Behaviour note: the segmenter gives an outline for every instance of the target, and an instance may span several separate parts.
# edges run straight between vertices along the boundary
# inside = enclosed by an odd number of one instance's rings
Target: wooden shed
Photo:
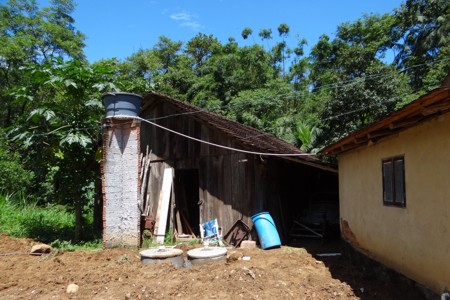
[[[136,201],[137,212],[132,213],[148,215],[156,219],[163,185],[164,170],[170,169],[173,179],[170,192],[171,203],[168,213],[168,227],[172,227],[175,233],[190,233],[199,234],[199,224],[216,218],[226,233],[238,219],[252,227],[251,215],[265,211],[270,213],[275,222],[283,244],[287,241],[290,228],[300,212],[308,207],[310,199],[321,193],[337,194],[338,184],[336,169],[318,159],[271,135],[227,119],[218,115],[158,93],[151,92],[144,97],[140,116],[132,120],[110,118],[106,121],[104,139],[105,146],[104,183],[109,175],[115,178],[119,176],[106,172],[111,144],[123,142],[130,143],[134,138],[139,145],[133,152],[136,157],[133,160],[137,168],[125,170],[130,180],[120,179],[127,182],[133,181],[138,195]],[[113,236],[121,230],[110,228],[104,237],[105,244],[114,245],[113,240],[120,241]],[[108,192],[104,188],[105,211],[108,211]],[[143,174],[145,162],[149,163],[148,174]],[[132,234],[131,245],[140,236]],[[106,227],[108,212],[103,215]],[[141,228],[140,224],[135,224],[130,228]],[[124,149],[129,146],[123,145],[119,149]],[[117,169],[113,172],[119,172],[124,170]],[[135,180],[141,178],[140,183]]]

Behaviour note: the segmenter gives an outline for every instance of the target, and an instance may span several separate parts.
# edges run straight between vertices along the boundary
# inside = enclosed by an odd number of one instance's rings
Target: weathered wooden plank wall
[[[239,219],[251,225],[251,216],[256,213],[264,211],[269,211],[273,217],[284,239],[293,219],[297,216],[295,211],[301,208],[308,196],[315,189],[319,188],[320,178],[314,178],[322,173],[331,173],[316,168],[296,163],[290,163],[283,159],[269,158],[263,158],[257,155],[247,154],[220,148],[188,139],[143,122],[141,126],[141,151],[145,151],[148,144],[152,152],[150,182],[151,186],[150,197],[152,211],[156,212],[157,201],[162,183],[162,175],[166,167],[172,167],[176,170],[198,170],[200,223],[217,217],[225,232]],[[223,133],[195,119],[195,113],[189,114],[184,114],[161,102],[144,112],[143,117],[154,121],[163,126],[195,138],[230,147],[241,148],[234,140]],[[165,118],[157,119],[162,116],[170,116]]]
[[[256,211],[255,184],[254,176],[255,168],[255,156],[243,154],[201,143],[179,136],[143,122],[141,130],[141,140],[142,150],[149,144],[151,151],[150,199],[152,211],[156,213],[158,195],[162,185],[161,181],[164,168],[170,166],[176,169],[197,169],[199,174],[200,222],[204,222],[217,217],[225,230],[231,227],[235,221],[241,219],[245,222],[249,223],[249,217]],[[157,120],[158,116],[170,116],[179,112],[163,105],[157,105],[143,117],[155,120],[160,125],[193,137],[230,147],[240,147],[233,140],[195,120],[195,116],[183,115]]]

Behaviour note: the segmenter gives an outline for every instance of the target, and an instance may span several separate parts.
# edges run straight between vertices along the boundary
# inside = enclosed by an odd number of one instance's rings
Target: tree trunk
[[[94,214],[93,219],[95,234],[101,233],[103,229],[103,198],[101,186],[101,182],[100,180],[96,180],[95,185],[96,183],[96,190],[94,202]]]
[[[83,221],[82,210],[82,204],[80,201],[76,201],[75,206],[75,241],[77,242],[81,240],[82,230]]]

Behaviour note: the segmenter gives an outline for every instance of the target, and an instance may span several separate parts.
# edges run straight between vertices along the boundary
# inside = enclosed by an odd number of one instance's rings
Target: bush
[[[24,169],[21,164],[20,159],[20,155],[9,147],[8,143],[3,139],[2,135],[0,135],[0,192],[8,195],[24,193],[29,185],[35,174]]]
[[[0,232],[5,232],[14,237],[27,237],[44,242],[50,242],[56,239],[60,239],[69,240],[73,238],[74,218],[72,214],[67,213],[63,207],[52,206],[40,207],[35,204],[23,204],[29,201],[26,201],[0,195],[0,209],[2,213],[0,217]]]
[[[101,241],[98,236],[91,234],[86,240],[73,244],[75,222],[74,215],[68,212],[65,206],[57,205],[53,205],[39,206],[35,204],[31,204],[23,199],[14,199],[0,194],[0,233],[6,233],[11,236],[20,238],[25,237],[31,238],[46,243],[52,243],[52,246],[64,250],[72,250],[80,248],[96,248],[101,247]],[[87,223],[87,231],[92,233],[92,223]]]

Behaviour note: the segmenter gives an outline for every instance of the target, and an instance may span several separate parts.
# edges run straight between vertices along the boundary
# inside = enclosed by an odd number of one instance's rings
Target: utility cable
[[[396,73],[402,73],[408,70],[416,68],[441,62],[450,60],[450,58],[445,58],[436,60],[425,63],[414,65],[410,67],[400,70],[394,71],[387,73],[381,73],[368,75],[364,77],[359,77],[351,80],[338,82],[329,84],[323,85],[319,87],[314,91],[292,91],[287,93],[274,95],[273,97],[265,97],[265,99],[270,100],[283,97],[288,98],[292,98],[302,96],[318,94],[321,90],[332,89],[330,88],[338,89],[353,85],[358,83],[363,82],[369,79],[380,78],[385,78],[392,77]],[[217,108],[217,109],[221,110],[233,108],[235,109],[244,106],[248,103],[231,103]],[[198,111],[171,115],[159,118],[166,118],[179,115],[186,114],[194,114],[198,112],[205,111],[209,111],[205,109],[201,109]],[[391,98],[386,102],[390,102]]]
[[[294,91],[287,93],[282,94],[278,94],[273,97],[266,97],[266,99],[270,100],[274,98],[279,98],[284,97],[288,98],[301,96],[308,95],[312,95],[318,93],[321,89],[332,88],[341,88],[360,82],[364,81],[368,79],[377,78],[390,77],[394,75],[391,73],[381,73],[379,74],[375,74],[369,75],[365,77],[329,84],[318,87],[316,91],[302,92],[298,91]],[[410,96],[408,95],[400,96],[388,99],[378,104],[374,104],[362,107],[358,109],[324,119],[324,120],[333,119],[341,116],[346,115],[385,103],[391,102],[402,97]],[[155,118],[148,120],[156,120],[179,116],[184,115],[194,114],[202,112],[212,112],[203,108],[198,108],[198,110],[194,111],[168,115]],[[450,58],[443,58],[443,59],[431,61],[426,63],[419,64],[397,71],[397,73],[401,73],[411,69],[450,60]],[[219,107],[216,109],[222,110],[234,108],[235,109],[247,105],[247,103],[231,103]],[[67,127],[67,125],[46,133],[33,134],[36,136],[44,136],[49,135],[57,131],[64,127]],[[90,127],[79,129],[79,131],[86,130],[94,127]],[[1,138],[4,140],[10,140],[7,138]],[[68,132],[62,131],[63,134]]]
[[[319,93],[323,89],[342,88],[360,82],[362,82],[368,79],[393,77],[393,73],[403,73],[408,70],[433,64],[441,62],[450,60],[450,58],[442,58],[444,59],[435,60],[428,62],[411,66],[403,69],[394,71],[387,73],[382,73],[366,75],[365,77],[358,77],[350,80],[333,83],[322,85],[317,87],[315,91],[307,91],[309,92],[301,91],[293,91],[288,93],[276,95],[276,97],[282,97],[284,96],[291,97],[307,95]]]
[[[107,118],[133,118],[150,124],[159,128],[170,132],[189,139],[202,143],[221,148],[238,152],[257,155],[284,157],[307,156],[315,156],[315,154],[307,153],[272,153],[258,152],[250,151],[242,149],[235,148],[222,145],[206,141],[193,137],[168,128],[143,118],[135,116],[121,115],[117,115],[112,117]]]

